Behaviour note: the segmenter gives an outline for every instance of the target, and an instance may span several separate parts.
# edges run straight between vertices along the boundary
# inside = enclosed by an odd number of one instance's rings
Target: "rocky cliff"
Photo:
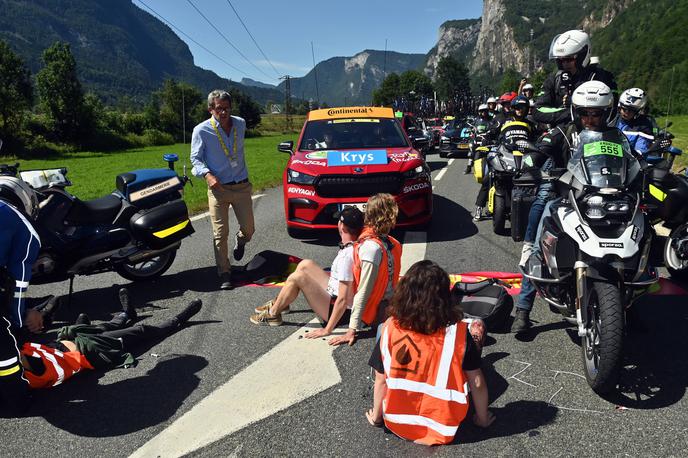
[[[470,19],[466,20],[448,21],[442,24],[439,29],[437,45],[428,53],[424,71],[428,76],[433,77],[437,67],[438,62],[443,58],[449,56],[463,62],[471,56],[475,47],[481,27],[481,19]]]

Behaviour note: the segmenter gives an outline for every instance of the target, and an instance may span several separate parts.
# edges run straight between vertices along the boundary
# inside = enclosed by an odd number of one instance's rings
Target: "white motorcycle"
[[[560,313],[578,326],[586,379],[596,393],[605,393],[615,388],[622,363],[625,320],[625,312],[638,290],[645,289],[659,279],[656,270],[647,265],[654,233],[645,214],[639,208],[643,177],[639,162],[635,157],[625,136],[618,129],[610,129],[604,132],[582,131],[579,143],[565,170],[554,182],[560,198],[548,203],[538,230],[536,249],[522,269],[522,274],[529,278],[553,311]]]

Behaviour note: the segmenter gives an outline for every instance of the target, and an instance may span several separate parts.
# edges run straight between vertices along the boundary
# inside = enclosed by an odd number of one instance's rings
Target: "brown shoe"
[[[253,324],[264,326],[279,326],[283,324],[282,318],[280,313],[274,316],[270,315],[269,312],[265,311],[264,312],[252,315],[251,314],[250,320]]]
[[[254,311],[259,314],[263,312],[268,311],[269,313],[269,309],[273,306],[274,300],[269,300],[264,304],[255,308]],[[283,309],[281,313],[287,313],[290,311],[290,307],[288,306],[284,309]]]

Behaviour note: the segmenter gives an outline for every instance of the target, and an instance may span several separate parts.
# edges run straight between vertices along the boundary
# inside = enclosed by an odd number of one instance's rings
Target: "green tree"
[[[438,63],[436,74],[437,75],[435,84],[437,88],[439,98],[446,100],[452,99],[455,94],[470,94],[470,81],[467,67],[463,64],[450,56],[442,58]]]
[[[175,140],[180,142],[190,138],[190,134],[194,126],[202,120],[198,118],[198,113],[197,106],[204,104],[205,100],[200,91],[193,86],[183,82],[179,82],[172,79],[168,79],[163,82],[162,88],[155,93],[155,98],[157,109],[157,120],[153,127],[164,132],[171,134]]]
[[[45,112],[58,139],[66,141],[78,141],[82,135],[87,134],[92,126],[93,113],[85,103],[82,87],[77,75],[77,66],[68,43],[57,42],[43,52],[43,60],[46,66],[39,71],[36,78],[41,107]]]
[[[400,79],[399,75],[395,73],[391,73],[383,80],[379,88],[373,91],[372,98],[372,104],[376,106],[391,106],[392,102],[400,95]]]
[[[500,94],[513,91],[515,92],[518,90],[520,82],[523,77],[517,71],[512,68],[509,68],[503,73],[501,82],[499,86],[499,92]]]
[[[402,73],[399,78],[399,89],[400,93],[399,95],[407,97],[411,94],[411,99],[416,99],[422,96],[432,96],[433,94],[434,88],[430,78],[420,71],[413,70],[409,70]]]
[[[247,129],[252,129],[259,125],[261,120],[261,108],[251,97],[235,88],[231,88],[228,92],[230,93],[232,100],[232,113],[241,117],[246,121]],[[292,102],[292,113],[294,108]]]
[[[33,101],[33,92],[30,73],[21,58],[16,55],[4,41],[0,41],[0,138],[6,141],[18,139],[20,130],[23,124],[27,110],[31,108]]]

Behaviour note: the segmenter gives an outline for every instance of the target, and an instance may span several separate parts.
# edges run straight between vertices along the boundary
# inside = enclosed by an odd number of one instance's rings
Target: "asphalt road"
[[[636,304],[647,330],[629,332],[624,368],[619,391],[605,399],[593,394],[582,376],[581,351],[573,330],[538,299],[533,313],[537,324],[530,338],[518,340],[513,334],[493,334],[484,350],[483,366],[489,385],[491,407],[498,420],[486,431],[465,422],[460,429],[454,445],[430,448],[409,443],[381,429],[370,427],[362,414],[373,401],[368,360],[374,338],[362,338],[354,346],[338,348],[334,354],[341,382],[284,410],[252,424],[192,453],[199,456],[415,456],[436,455],[549,456],[620,455],[643,456],[685,456],[688,452],[688,406],[685,395],[688,378],[688,300],[678,296],[644,297]],[[196,234],[184,242],[171,271],[153,283],[128,285],[144,323],[155,323],[173,315],[192,299],[199,297],[205,304],[191,326],[140,353],[138,367],[80,374],[62,386],[40,392],[27,416],[19,419],[3,418],[0,422],[2,456],[127,456],[146,444],[214,391],[288,337],[313,317],[302,298],[281,328],[256,327],[247,320],[253,308],[274,296],[275,288],[242,287],[231,291],[217,291],[208,220],[195,221]],[[515,271],[521,247],[509,239],[492,233],[490,220],[473,224],[470,213],[478,187],[471,176],[463,175],[464,159],[448,162],[434,154],[428,157],[435,179],[435,216],[427,232],[426,256],[453,273],[481,270]],[[327,266],[334,255],[336,240],[298,241],[286,236],[280,187],[254,200],[258,231],[247,249],[244,263],[261,250],[270,249],[313,259]],[[116,288],[129,283],[112,273],[76,279],[72,307],[60,310],[58,318],[68,321],[84,310],[95,320],[108,320],[118,309]],[[277,372],[253,381],[257,395],[289,381]],[[30,287],[31,296],[67,293],[67,283]]]

